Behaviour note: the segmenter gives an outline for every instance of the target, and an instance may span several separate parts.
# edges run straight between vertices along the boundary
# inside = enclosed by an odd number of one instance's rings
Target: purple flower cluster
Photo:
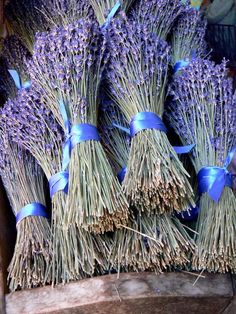
[[[154,32],[161,38],[165,40],[170,32],[171,29],[174,23],[181,13],[183,13],[186,6],[180,2],[182,1],[170,0],[158,0],[160,1],[152,0],[141,0],[137,1],[131,13],[131,19],[137,22],[145,25],[149,28],[150,32]]]
[[[106,76],[110,84],[110,92],[113,98],[119,104],[121,100],[131,102],[133,97],[133,106],[140,106],[139,111],[152,111],[154,107],[160,107],[158,114],[162,115],[162,102],[161,95],[165,86],[168,67],[170,59],[170,49],[166,42],[158,38],[156,34],[150,33],[148,28],[135,22],[128,22],[124,15],[120,15],[119,18],[114,19],[109,28],[108,33],[108,47],[110,54],[110,59],[107,69]]]
[[[184,144],[196,144],[196,150],[199,156],[208,155],[210,151],[215,150],[219,164],[223,163],[226,156],[236,142],[236,94],[234,94],[232,80],[227,77],[227,71],[225,60],[219,66],[208,60],[196,59],[190,63],[188,67],[183,70],[181,74],[175,77],[169,88],[169,94],[172,98],[168,106],[167,116],[171,125],[176,131]]]
[[[1,111],[0,114],[2,124],[6,130],[11,140],[15,142],[20,146],[29,151],[37,160],[44,170],[47,176],[50,174],[45,170],[49,167],[44,168],[43,161],[47,159],[53,172],[60,170],[61,162],[61,149],[63,144],[64,138],[63,132],[55,120],[51,112],[45,108],[44,104],[39,101],[40,95],[32,89],[26,90],[23,89],[19,91],[15,100],[8,100]]]
[[[8,69],[13,69],[17,71],[23,81],[28,79],[28,72],[26,64],[30,57],[30,53],[28,51],[23,45],[19,39],[14,35],[10,36],[9,36],[4,40],[3,49],[2,53],[6,61]]]
[[[28,66],[32,83],[35,89],[39,90],[50,100],[50,104],[54,107],[53,112],[57,117],[60,115],[58,107],[58,100],[62,98],[69,111],[72,120],[85,122],[87,120],[96,124],[94,120],[94,115],[97,109],[92,105],[96,105],[97,101],[98,85],[102,75],[101,64],[105,48],[105,40],[101,33],[97,23],[88,18],[86,19],[81,19],[75,23],[56,28],[48,33],[38,33],[32,60]]]
[[[195,57],[205,57],[207,53],[206,52],[206,45],[205,38],[206,26],[207,22],[202,17],[201,12],[198,11],[190,6],[186,6],[180,17],[178,19],[173,29],[172,40],[173,59],[172,62],[174,64],[180,60],[187,60],[191,59]]]

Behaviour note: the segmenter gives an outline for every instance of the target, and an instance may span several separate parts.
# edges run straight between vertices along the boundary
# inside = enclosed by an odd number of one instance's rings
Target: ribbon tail
[[[226,184],[226,180],[225,173],[224,174],[220,174],[213,183],[208,192],[209,196],[217,203],[219,200],[222,194],[224,188]]]
[[[193,145],[179,146],[173,146],[174,149],[177,154],[186,154],[192,151],[192,150],[195,146],[195,144],[191,144]]]
[[[65,171],[66,170],[68,166],[70,161],[71,149],[71,143],[70,139],[67,139],[64,146],[63,151],[62,167],[62,171]]]
[[[17,71],[15,70],[9,69],[11,70],[8,70],[9,73],[14,81],[15,85],[16,85],[17,89],[21,89],[22,87],[22,85],[20,77]]]
[[[130,135],[130,130],[129,129],[114,123],[112,123],[112,125],[119,129],[123,131],[129,135]]]

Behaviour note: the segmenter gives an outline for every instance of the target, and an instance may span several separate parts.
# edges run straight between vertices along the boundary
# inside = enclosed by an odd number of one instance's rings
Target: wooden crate
[[[193,286],[196,277],[182,272],[157,275],[148,272],[136,274],[138,273],[121,274],[119,280],[116,275],[111,275],[83,280],[78,282],[63,285],[53,288],[49,286],[35,289],[8,293],[6,283],[7,269],[13,250],[15,235],[15,222],[2,187],[0,187],[0,314],[35,314],[50,313],[56,314],[65,313],[72,314],[76,313],[83,314],[138,314],[180,314],[184,313],[199,314],[216,314],[220,313],[231,314],[236,314],[235,286],[236,288],[235,279],[230,274],[222,275],[206,274],[204,279],[200,278],[196,285]]]

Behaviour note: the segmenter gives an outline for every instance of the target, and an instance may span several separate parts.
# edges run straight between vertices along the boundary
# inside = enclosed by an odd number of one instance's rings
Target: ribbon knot
[[[199,194],[208,193],[211,198],[216,202],[218,202],[222,194],[224,187],[227,186],[231,188],[233,188],[233,174],[228,171],[228,167],[233,159],[234,155],[236,151],[236,147],[232,149],[232,150],[228,155],[226,159],[223,167],[203,167],[199,172],[197,176],[198,182]]]

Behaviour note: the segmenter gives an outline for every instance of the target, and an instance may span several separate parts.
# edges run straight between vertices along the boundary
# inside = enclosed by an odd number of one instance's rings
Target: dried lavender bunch
[[[6,61],[1,55],[0,57],[0,92],[3,97],[3,101],[5,102],[9,98],[13,98],[15,97],[17,93],[17,89],[14,82],[11,77],[8,71],[8,66]]]
[[[62,150],[64,138],[62,130],[55,120],[50,110],[46,109],[44,105],[40,100],[40,94],[32,89],[28,90],[21,90],[18,95],[17,99],[13,101],[9,100],[5,105],[2,113],[8,132],[12,139],[26,149],[31,152],[41,166],[48,180],[54,175],[61,171],[62,155]],[[52,198],[52,220],[53,242],[53,261],[52,266],[53,277],[52,279],[54,283],[66,282],[70,280],[79,279],[89,275],[93,274],[97,256],[99,256],[99,252],[97,252],[91,235],[83,230],[72,225],[66,231],[63,225],[64,216],[66,209],[66,194],[62,191],[58,191]]]
[[[1,52],[2,55],[6,61],[8,69],[12,69],[17,71],[21,79],[22,83],[23,83],[29,79],[28,71],[27,66],[26,64],[30,57],[30,55],[29,51],[25,48],[21,42],[15,35],[10,35],[12,36],[9,36],[5,39],[3,44],[3,48]]]
[[[179,61],[185,61],[187,62],[194,58],[199,57],[204,57],[207,55],[206,50],[205,34],[206,30],[206,26],[207,22],[203,19],[200,11],[198,11],[190,6],[186,6],[184,11],[178,20],[173,29],[171,41],[172,49],[172,62],[173,68]]]
[[[186,6],[180,2],[182,1],[176,0],[158,0],[160,1],[152,0],[140,0],[135,3],[134,8],[131,13],[131,19],[138,23],[142,24],[147,26],[150,32],[155,32],[160,39],[166,40],[168,35],[169,34],[174,23],[181,13],[183,13]]]
[[[110,52],[110,60],[107,73],[107,79],[110,85],[109,90],[110,95],[122,112],[127,122],[132,124],[133,122],[141,112],[151,112],[159,122],[163,114],[168,65],[170,58],[169,49],[168,45],[154,34],[149,33],[146,28],[134,23],[128,23],[124,16],[120,16],[120,19],[115,19],[111,24],[108,31],[108,44]],[[123,184],[124,191],[131,205],[136,207],[141,211],[154,212],[158,209],[158,213],[171,212],[174,208],[178,211],[183,210],[193,202],[192,197],[192,190],[187,179],[188,175],[169,142],[165,132],[154,128],[145,128],[132,137],[131,148],[127,165],[127,172]]]
[[[30,74],[35,88],[41,88],[47,105],[51,110],[63,128],[65,127],[58,99],[62,99],[72,128],[81,128],[88,124],[96,133],[98,105],[98,91],[103,69],[102,60],[105,48],[105,40],[100,31],[98,24],[88,19],[81,19],[77,23],[55,29],[51,33],[38,35],[32,62],[30,64]],[[67,225],[76,224],[97,233],[111,230],[119,223],[124,223],[127,217],[128,205],[117,179],[114,174],[99,140],[88,139],[79,143],[72,149],[69,165],[69,179],[68,208],[65,219]]]
[[[93,11],[87,0],[51,0],[49,4],[47,0],[43,0],[44,5],[43,8],[43,12],[46,17],[47,21],[49,24],[50,28],[58,26],[65,26],[72,23],[76,22],[80,18],[93,15]]]
[[[188,254],[194,250],[194,244],[188,235],[183,226],[176,218],[168,214],[160,215],[148,215],[144,213],[137,217],[135,208],[130,208],[130,218],[128,226],[120,230],[116,230],[114,234],[110,260],[111,266],[119,272],[120,269],[128,271],[133,270],[139,271],[152,270],[159,272],[171,266],[184,266],[188,261]],[[128,161],[130,146],[130,139],[125,132],[116,127],[115,125],[125,125],[123,116],[119,109],[113,103],[104,108],[100,117],[100,122],[102,142],[105,147],[110,161],[116,173],[119,173],[122,168],[124,168]]]
[[[17,235],[14,254],[8,269],[9,273],[8,277],[10,290],[14,291],[20,288],[23,289],[45,285],[51,281],[52,273],[47,270],[52,261],[51,240],[51,231],[49,222],[47,218],[42,216],[28,216],[17,222]],[[45,206],[46,202],[45,198],[44,181],[44,176],[42,170],[36,163],[35,159],[27,152],[19,148],[17,144],[10,142],[2,121],[1,120],[0,137],[0,174],[10,202],[13,211],[16,216],[24,206],[37,202]]]
[[[235,134],[236,116],[236,96],[233,91],[232,81],[227,76],[226,62],[224,60],[221,65],[216,65],[208,60],[196,59],[184,69],[180,75],[175,77],[170,87],[170,94],[173,98],[169,106],[168,116],[170,123],[179,135],[183,144],[192,143],[196,144],[192,154],[192,161],[199,178],[199,171],[206,167],[224,167],[225,161],[227,156],[234,146],[236,142]],[[230,270],[235,272],[236,268],[236,240],[235,236],[236,230],[236,214],[235,210],[236,204],[236,200],[231,187],[225,186],[219,200],[211,197],[209,188],[201,194],[200,203],[200,214],[198,218],[197,229],[198,235],[196,240],[197,248],[192,261],[193,268],[198,270],[205,269],[209,271],[214,271],[225,272]]]
[[[89,0],[89,2],[94,11],[96,18],[100,25],[103,25],[106,21],[109,14],[116,5],[118,5],[118,3],[120,3],[120,7],[123,11],[127,12],[128,10],[135,0],[123,0],[119,1],[115,0]]]
[[[46,30],[48,26],[47,21],[43,13],[44,9],[44,4],[43,0],[11,0],[6,6],[4,10],[6,17],[11,24],[15,34],[19,37],[22,42],[31,53],[33,52],[33,47],[35,39],[35,35],[37,31],[42,31]]]

